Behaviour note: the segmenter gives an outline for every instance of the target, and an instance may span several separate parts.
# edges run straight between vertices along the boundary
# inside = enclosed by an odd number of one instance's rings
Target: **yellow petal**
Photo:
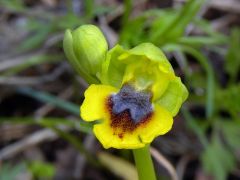
[[[84,96],[85,94],[85,100],[84,100],[82,105],[80,108],[80,113],[83,120],[88,121],[92,121],[96,120],[101,119],[104,117],[104,113],[106,113],[106,100],[109,95],[113,93],[117,92],[117,89],[111,86],[103,85],[97,85],[93,84],[85,91]]]
[[[120,138],[119,134],[117,130],[112,128],[111,125],[110,115],[106,113],[104,119],[104,121],[99,124],[94,125],[94,129],[93,130],[95,135],[105,148],[109,148],[111,147],[119,149],[134,149],[143,147],[147,144],[151,143],[154,139],[156,137],[163,134],[167,133],[171,128],[173,123],[173,119],[170,113],[163,108],[157,105],[155,105],[154,109],[154,113],[152,117],[150,118],[148,122],[144,123],[131,132],[124,132]]]
[[[110,120],[106,120],[105,118],[105,121],[99,124],[94,125],[94,130],[93,128],[94,133],[97,138],[105,148],[109,148],[111,147],[119,149],[134,149],[144,147],[145,144],[142,143],[135,132],[131,133],[124,133],[122,139],[115,131],[115,134],[110,124]]]
[[[149,122],[138,127],[138,132],[141,139],[143,143],[147,144],[152,142],[154,138],[160,135],[162,135],[168,132],[171,128],[173,123],[173,119],[171,113],[166,110],[160,106],[159,105],[155,105],[154,108],[154,113]]]

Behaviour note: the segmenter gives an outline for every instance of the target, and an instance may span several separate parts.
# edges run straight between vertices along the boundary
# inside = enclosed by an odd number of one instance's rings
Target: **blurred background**
[[[186,179],[209,180],[240,179],[240,50],[240,0],[234,0],[131,0],[0,0],[0,180],[43,180],[54,179],[58,180],[85,179],[101,180],[106,179],[136,179],[136,171],[133,165],[133,158],[130,150],[103,149],[99,143],[91,133],[91,124],[83,122],[79,116],[79,108],[83,99],[83,93],[88,85],[72,69],[68,63],[62,49],[63,34],[66,29],[74,29],[80,25],[89,23],[97,25],[104,33],[111,47],[118,43],[125,47],[130,48],[143,42],[151,42],[161,48],[167,56],[175,70],[176,74],[181,77],[190,92],[190,96],[180,112],[175,118],[173,129],[166,135],[156,138],[152,145],[152,153],[158,177],[162,179]]]

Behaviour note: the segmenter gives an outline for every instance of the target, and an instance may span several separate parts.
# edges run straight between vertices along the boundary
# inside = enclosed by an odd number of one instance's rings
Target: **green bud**
[[[100,30],[96,26],[92,25],[83,25],[73,31],[66,30],[64,37],[63,44],[64,51],[70,63],[75,69],[87,82],[92,83],[97,83],[99,74],[101,71],[103,61],[105,61],[108,48],[108,45],[104,36]]]

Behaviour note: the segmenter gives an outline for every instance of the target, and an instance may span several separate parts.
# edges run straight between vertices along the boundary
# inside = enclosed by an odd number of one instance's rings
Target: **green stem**
[[[149,149],[149,145],[147,145],[143,148],[137,149],[133,149],[133,153],[135,161],[135,162],[137,168],[139,179],[140,180],[156,180],[156,177],[154,168],[150,153]]]
[[[85,11],[85,16],[88,21],[89,21],[93,18],[94,14],[94,2],[95,4],[94,0],[86,0],[84,1]]]
[[[128,23],[132,8],[132,0],[124,0],[124,14],[122,20],[122,26],[124,27]]]

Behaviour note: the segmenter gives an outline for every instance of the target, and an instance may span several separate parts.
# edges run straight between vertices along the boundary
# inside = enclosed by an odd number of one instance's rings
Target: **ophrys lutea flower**
[[[187,90],[181,81],[179,77],[175,76],[173,69],[163,53],[157,47],[150,43],[143,43],[130,50],[126,50],[118,45],[106,53],[106,58],[102,63],[102,68],[98,78],[102,84],[91,84],[85,93],[85,99],[80,109],[81,117],[86,121],[93,121],[98,120],[93,129],[94,133],[106,149],[112,147],[121,149],[124,148],[131,149],[140,148],[152,142],[155,137],[165,134],[171,129],[173,122],[173,118],[177,113],[181,105],[186,99],[188,95]]]

